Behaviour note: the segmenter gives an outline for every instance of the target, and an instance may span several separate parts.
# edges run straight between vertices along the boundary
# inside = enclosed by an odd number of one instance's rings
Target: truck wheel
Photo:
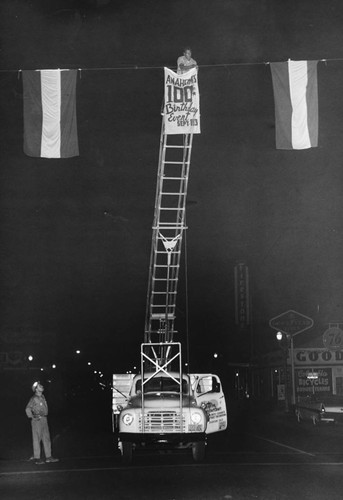
[[[123,463],[127,465],[132,463],[133,451],[133,444],[130,442],[123,442],[122,445],[122,459]]]
[[[204,441],[201,441],[193,443],[192,448],[192,452],[193,460],[196,462],[201,462],[204,460],[205,456],[205,446],[206,446]]]

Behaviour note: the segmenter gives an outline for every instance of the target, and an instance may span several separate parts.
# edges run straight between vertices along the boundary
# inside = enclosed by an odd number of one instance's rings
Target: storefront
[[[294,363],[294,372],[292,375],[291,349],[284,353],[284,357],[276,355],[278,353],[270,353],[264,357],[264,363],[259,363],[253,370],[253,377],[259,386],[254,392],[262,399],[278,401],[290,408],[293,400],[293,389],[295,402],[299,401],[299,399],[310,394],[316,394],[321,397],[336,395],[343,395],[343,350],[331,350],[319,347],[298,347],[293,349]],[[294,390],[293,387],[293,375],[294,377]]]
[[[294,373],[292,369],[291,349],[274,351],[259,357],[250,367],[249,391],[252,397],[266,401],[270,400],[277,401],[290,407],[293,400],[293,390],[295,403],[300,398],[313,393],[323,396],[343,395],[343,350],[332,350],[322,347],[297,347],[293,349]],[[237,373],[241,372],[237,368]]]
[[[303,348],[301,349],[294,349],[294,371],[295,393],[296,399],[300,396],[305,396],[310,393],[319,393],[323,395],[343,395],[343,350],[330,351],[324,348]]]

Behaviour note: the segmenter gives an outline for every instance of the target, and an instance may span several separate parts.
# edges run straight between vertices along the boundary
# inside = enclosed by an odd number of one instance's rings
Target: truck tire
[[[193,443],[192,448],[192,452],[193,460],[196,462],[201,462],[204,460],[205,456],[205,446],[206,446],[204,441],[201,441]]]
[[[130,442],[125,442],[125,440],[122,444],[122,462],[126,465],[128,465],[132,463],[133,453],[133,444]]]

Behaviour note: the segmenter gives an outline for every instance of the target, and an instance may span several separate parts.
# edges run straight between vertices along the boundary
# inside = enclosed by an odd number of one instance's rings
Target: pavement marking
[[[74,456],[63,456],[63,462],[73,460],[93,460],[98,459],[96,460],[103,459],[116,459],[116,457],[113,453],[112,455],[94,455]],[[117,457],[121,457],[120,456],[118,451]]]
[[[290,452],[284,451],[263,452],[255,451],[216,451],[211,453],[212,456],[219,455],[225,455],[230,456],[239,455],[243,455],[247,456],[248,455],[271,456],[275,456],[279,455],[283,456],[285,455],[292,456],[295,454]],[[336,454],[340,456],[341,456],[342,452],[338,453]]]
[[[290,450],[295,451],[299,453],[314,457],[316,456],[315,454],[307,452],[303,450],[289,446],[285,444],[260,436],[256,435],[251,435],[251,436],[264,441],[274,444],[278,446],[283,447]]]
[[[122,471],[163,468],[173,469],[188,468],[203,468],[223,466],[228,467],[246,466],[249,467],[253,466],[262,467],[291,467],[308,466],[312,467],[333,466],[338,466],[343,467],[343,462],[291,462],[280,462],[276,463],[270,462],[248,462],[222,463],[194,464],[174,464],[156,465],[156,464],[140,466],[118,466],[112,467],[90,468],[68,469],[35,470],[33,471],[18,471],[0,472],[0,477],[5,477],[26,475],[49,474],[78,473],[83,473],[107,471]]]

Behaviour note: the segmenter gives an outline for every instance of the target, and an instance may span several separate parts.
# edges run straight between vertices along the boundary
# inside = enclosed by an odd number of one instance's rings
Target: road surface
[[[190,450],[174,453],[136,452],[132,466],[122,466],[119,454],[116,450],[108,421],[101,412],[84,411],[80,414],[74,413],[71,419],[58,429],[58,421],[51,420],[51,427],[58,430],[53,437],[54,454],[60,457],[60,462],[56,464],[35,465],[27,461],[30,451],[30,435],[24,439],[24,443],[15,441],[1,454],[0,487],[1,500],[78,499],[151,499],[167,500],[216,499],[307,500],[342,499],[343,490],[343,424],[313,426],[309,421],[298,424],[293,416],[276,409],[265,410],[246,403],[241,403],[230,421],[230,429],[209,439],[206,460],[198,465],[192,461]]]

